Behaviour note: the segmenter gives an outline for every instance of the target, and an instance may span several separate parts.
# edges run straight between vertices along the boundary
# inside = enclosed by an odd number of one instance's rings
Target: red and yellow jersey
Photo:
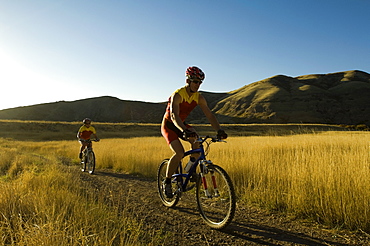
[[[82,125],[79,130],[78,133],[79,131],[79,137],[86,140],[90,138],[92,134],[96,134],[96,130],[93,126],[87,127],[84,125]]]
[[[174,92],[173,94],[178,94],[180,95],[182,99],[180,104],[179,105],[179,116],[183,122],[185,120],[192,110],[198,105],[199,99],[199,92],[197,92],[193,93],[190,97],[189,95],[186,91],[186,87],[182,87]],[[166,112],[164,117],[168,120],[171,121],[170,113],[171,97],[170,98],[167,107]]]

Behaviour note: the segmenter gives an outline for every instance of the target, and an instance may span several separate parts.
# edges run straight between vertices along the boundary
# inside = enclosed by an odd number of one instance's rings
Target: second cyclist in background
[[[179,139],[180,138],[191,143],[193,149],[199,148],[199,143],[195,142],[197,134],[194,128],[184,122],[187,117],[198,104],[212,126],[217,132],[218,137],[223,139],[227,138],[227,134],[221,128],[217,119],[209,108],[205,99],[198,91],[200,86],[205,78],[205,75],[201,69],[195,66],[187,68],[186,73],[186,85],[183,87],[177,90],[170,96],[166,110],[162,121],[161,132],[163,136],[166,140],[170,148],[173,152],[173,154],[169,161],[166,174],[165,187],[165,195],[169,198],[173,197],[171,182],[171,177],[176,170],[184,155],[184,148]],[[198,156],[192,156],[190,161],[195,161]]]
[[[99,140],[99,138],[97,136],[96,130],[94,126],[91,125],[91,119],[87,118],[86,117],[83,121],[83,125],[79,128],[77,135],[77,137],[81,145],[79,155],[79,159],[82,159],[82,153],[85,148],[92,144],[91,142],[89,143],[85,141],[88,140],[92,137],[91,136],[95,138],[98,142]]]

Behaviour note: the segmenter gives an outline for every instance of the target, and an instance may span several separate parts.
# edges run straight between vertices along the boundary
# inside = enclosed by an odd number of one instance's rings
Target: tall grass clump
[[[245,201],[257,204],[270,209],[294,214],[301,217],[312,218],[319,222],[334,226],[355,229],[359,228],[370,231],[370,180],[369,133],[347,132],[334,132],[325,134],[314,134],[287,136],[276,136],[237,138],[231,138],[227,146],[214,145],[211,158],[224,167],[231,175],[240,196]]]
[[[158,166],[163,159],[171,157],[172,153],[163,138],[159,137],[143,137],[139,138],[119,139],[107,139],[95,144],[94,147],[97,159],[97,168],[111,168],[117,171],[120,171],[132,174],[138,174],[149,177],[155,177]]]
[[[105,200],[106,194],[85,186],[80,179],[80,172],[76,172],[76,169],[62,164],[54,154],[49,152],[49,157],[31,152],[26,152],[28,146],[32,149],[37,148],[31,143],[17,143],[18,147],[23,149],[22,154],[18,151],[12,152],[7,152],[11,147],[4,147],[4,141],[0,139],[0,149],[3,160],[0,164],[2,178],[0,182],[0,245],[7,245],[132,245],[146,245],[155,244],[153,232],[143,230],[143,224],[125,210],[125,201],[117,201],[107,204]]]

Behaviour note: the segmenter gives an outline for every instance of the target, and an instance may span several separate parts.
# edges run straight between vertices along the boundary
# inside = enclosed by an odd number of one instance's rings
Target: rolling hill
[[[282,75],[275,76],[243,87],[237,90],[230,92],[228,96],[222,99],[213,107],[213,111],[219,115],[223,115],[228,117],[235,121],[247,123],[252,122],[277,123],[297,123],[301,122],[306,123],[366,124],[370,124],[370,74],[360,71],[350,71],[328,74],[319,74],[300,76],[295,78]]]
[[[210,107],[222,123],[313,123],[336,124],[365,124],[370,125],[370,74],[362,71],[354,70],[342,72],[325,74],[316,74],[293,77],[279,75],[249,84],[239,89],[225,93],[201,92],[206,98]],[[0,119],[62,121],[79,121],[85,117],[89,117],[98,122],[131,122],[160,123],[167,103],[155,103],[121,100],[115,97],[103,96],[104,97],[91,98],[68,102],[64,101],[0,110]],[[189,122],[200,123],[207,122],[201,111],[197,108],[189,117]]]
[[[165,108],[166,103],[151,103],[135,101],[129,101],[121,100],[117,98],[108,96],[102,96],[104,97],[91,98],[68,102],[64,101],[55,102],[15,108],[2,110],[0,112],[0,119],[25,120],[65,121],[80,121],[84,118],[88,117],[98,122],[160,122]]]

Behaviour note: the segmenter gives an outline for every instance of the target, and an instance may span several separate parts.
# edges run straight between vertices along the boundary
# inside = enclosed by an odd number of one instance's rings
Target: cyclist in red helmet
[[[198,148],[199,144],[194,141],[197,136],[197,134],[194,128],[184,122],[187,117],[194,108],[199,105],[205,115],[213,127],[217,132],[218,137],[223,139],[227,138],[227,134],[221,128],[217,119],[209,108],[205,99],[198,91],[200,86],[205,78],[205,75],[200,68],[193,66],[186,69],[186,84],[183,88],[178,89],[170,96],[162,122],[161,128],[161,132],[173,152],[173,156],[170,158],[167,169],[165,184],[165,192],[167,197],[171,198],[173,195],[171,185],[171,177],[184,156],[184,148],[180,140],[180,139],[191,142],[192,149]],[[190,161],[194,161],[197,156],[192,156]]]
[[[79,158],[82,159],[82,153],[83,151],[87,146],[92,144],[91,142],[89,143],[85,141],[91,138],[92,135],[98,142],[99,140],[97,136],[95,127],[91,125],[91,119],[87,118],[86,117],[83,121],[83,125],[79,128],[79,130],[77,134],[77,137],[81,145],[80,149]]]

